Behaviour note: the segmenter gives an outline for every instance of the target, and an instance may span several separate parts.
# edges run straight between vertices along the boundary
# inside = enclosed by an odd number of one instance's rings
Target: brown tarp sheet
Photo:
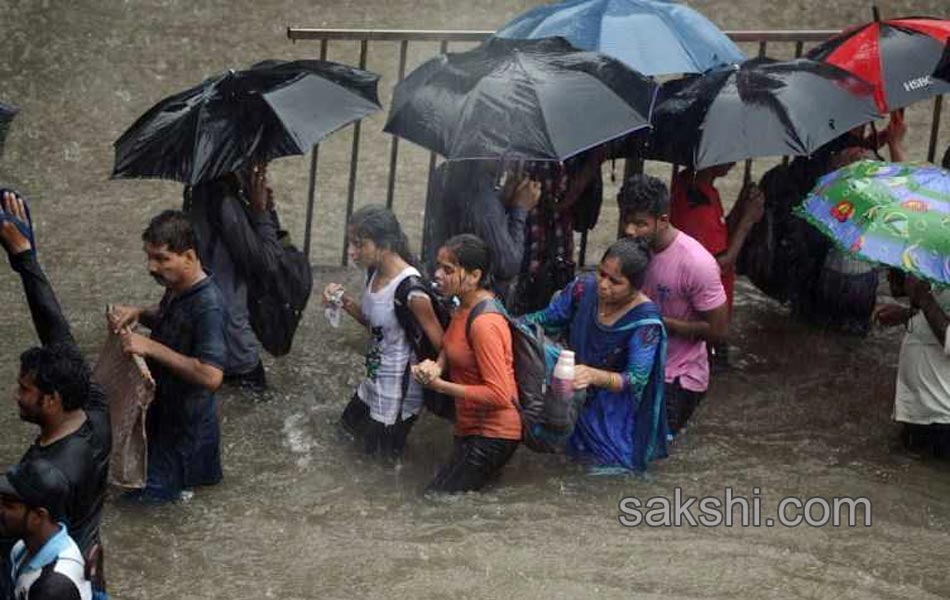
[[[128,355],[122,349],[119,336],[110,333],[99,356],[93,376],[105,389],[110,405],[112,432],[112,450],[109,477],[110,483],[127,488],[141,488],[145,486],[147,474],[147,449],[145,423],[147,409],[154,396],[154,382],[142,357]]]

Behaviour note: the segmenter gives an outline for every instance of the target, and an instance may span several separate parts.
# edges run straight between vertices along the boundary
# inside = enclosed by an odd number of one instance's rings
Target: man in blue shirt
[[[39,459],[21,463],[0,478],[0,532],[19,540],[13,548],[10,558],[14,583],[14,600],[91,600],[92,588],[84,573],[85,569],[83,557],[77,545],[69,536],[65,525],[59,522],[64,517],[70,485],[64,474],[48,461]]]
[[[121,336],[124,349],[129,353],[144,357],[156,381],[155,399],[149,409],[146,422],[148,445],[148,482],[141,499],[149,501],[165,501],[177,499],[183,491],[194,486],[216,484],[222,477],[219,446],[220,436],[214,392],[222,383],[227,356],[224,334],[226,311],[222,296],[211,275],[205,272],[197,255],[195,233],[184,212],[168,210],[153,218],[142,236],[150,274],[166,291],[159,305],[148,307],[116,306],[109,316],[109,326]],[[134,332],[129,326],[138,322],[151,329],[150,338]]]

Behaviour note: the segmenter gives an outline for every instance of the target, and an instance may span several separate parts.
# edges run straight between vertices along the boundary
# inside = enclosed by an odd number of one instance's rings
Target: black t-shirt
[[[49,461],[63,472],[70,484],[70,496],[67,503],[67,526],[69,534],[84,553],[99,537],[99,528],[107,484],[111,434],[105,394],[99,384],[92,384],[90,396],[86,408],[87,420],[77,431],[51,444],[43,446],[37,441],[33,443],[22,458],[21,462],[41,458]]]

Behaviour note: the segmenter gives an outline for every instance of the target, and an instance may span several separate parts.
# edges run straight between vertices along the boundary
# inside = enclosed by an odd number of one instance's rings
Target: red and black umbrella
[[[950,37],[950,20],[925,17],[909,17],[889,20],[875,20],[867,24],[850,29],[826,41],[806,54],[811,59],[830,63],[845,69],[876,86],[875,99],[881,112],[891,111],[930,97],[950,92],[950,83],[933,77]]]

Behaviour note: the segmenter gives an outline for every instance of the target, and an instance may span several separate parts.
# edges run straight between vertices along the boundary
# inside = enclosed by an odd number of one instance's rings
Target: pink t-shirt
[[[647,270],[643,291],[657,304],[663,316],[681,320],[694,321],[700,320],[699,312],[709,311],[724,304],[726,299],[718,264],[712,255],[695,239],[682,232],[677,232],[673,242],[661,252],[654,255]],[[668,340],[666,370],[666,381],[671,382],[679,377],[682,388],[701,393],[707,389],[709,380],[709,366],[705,342],[670,335]]]

